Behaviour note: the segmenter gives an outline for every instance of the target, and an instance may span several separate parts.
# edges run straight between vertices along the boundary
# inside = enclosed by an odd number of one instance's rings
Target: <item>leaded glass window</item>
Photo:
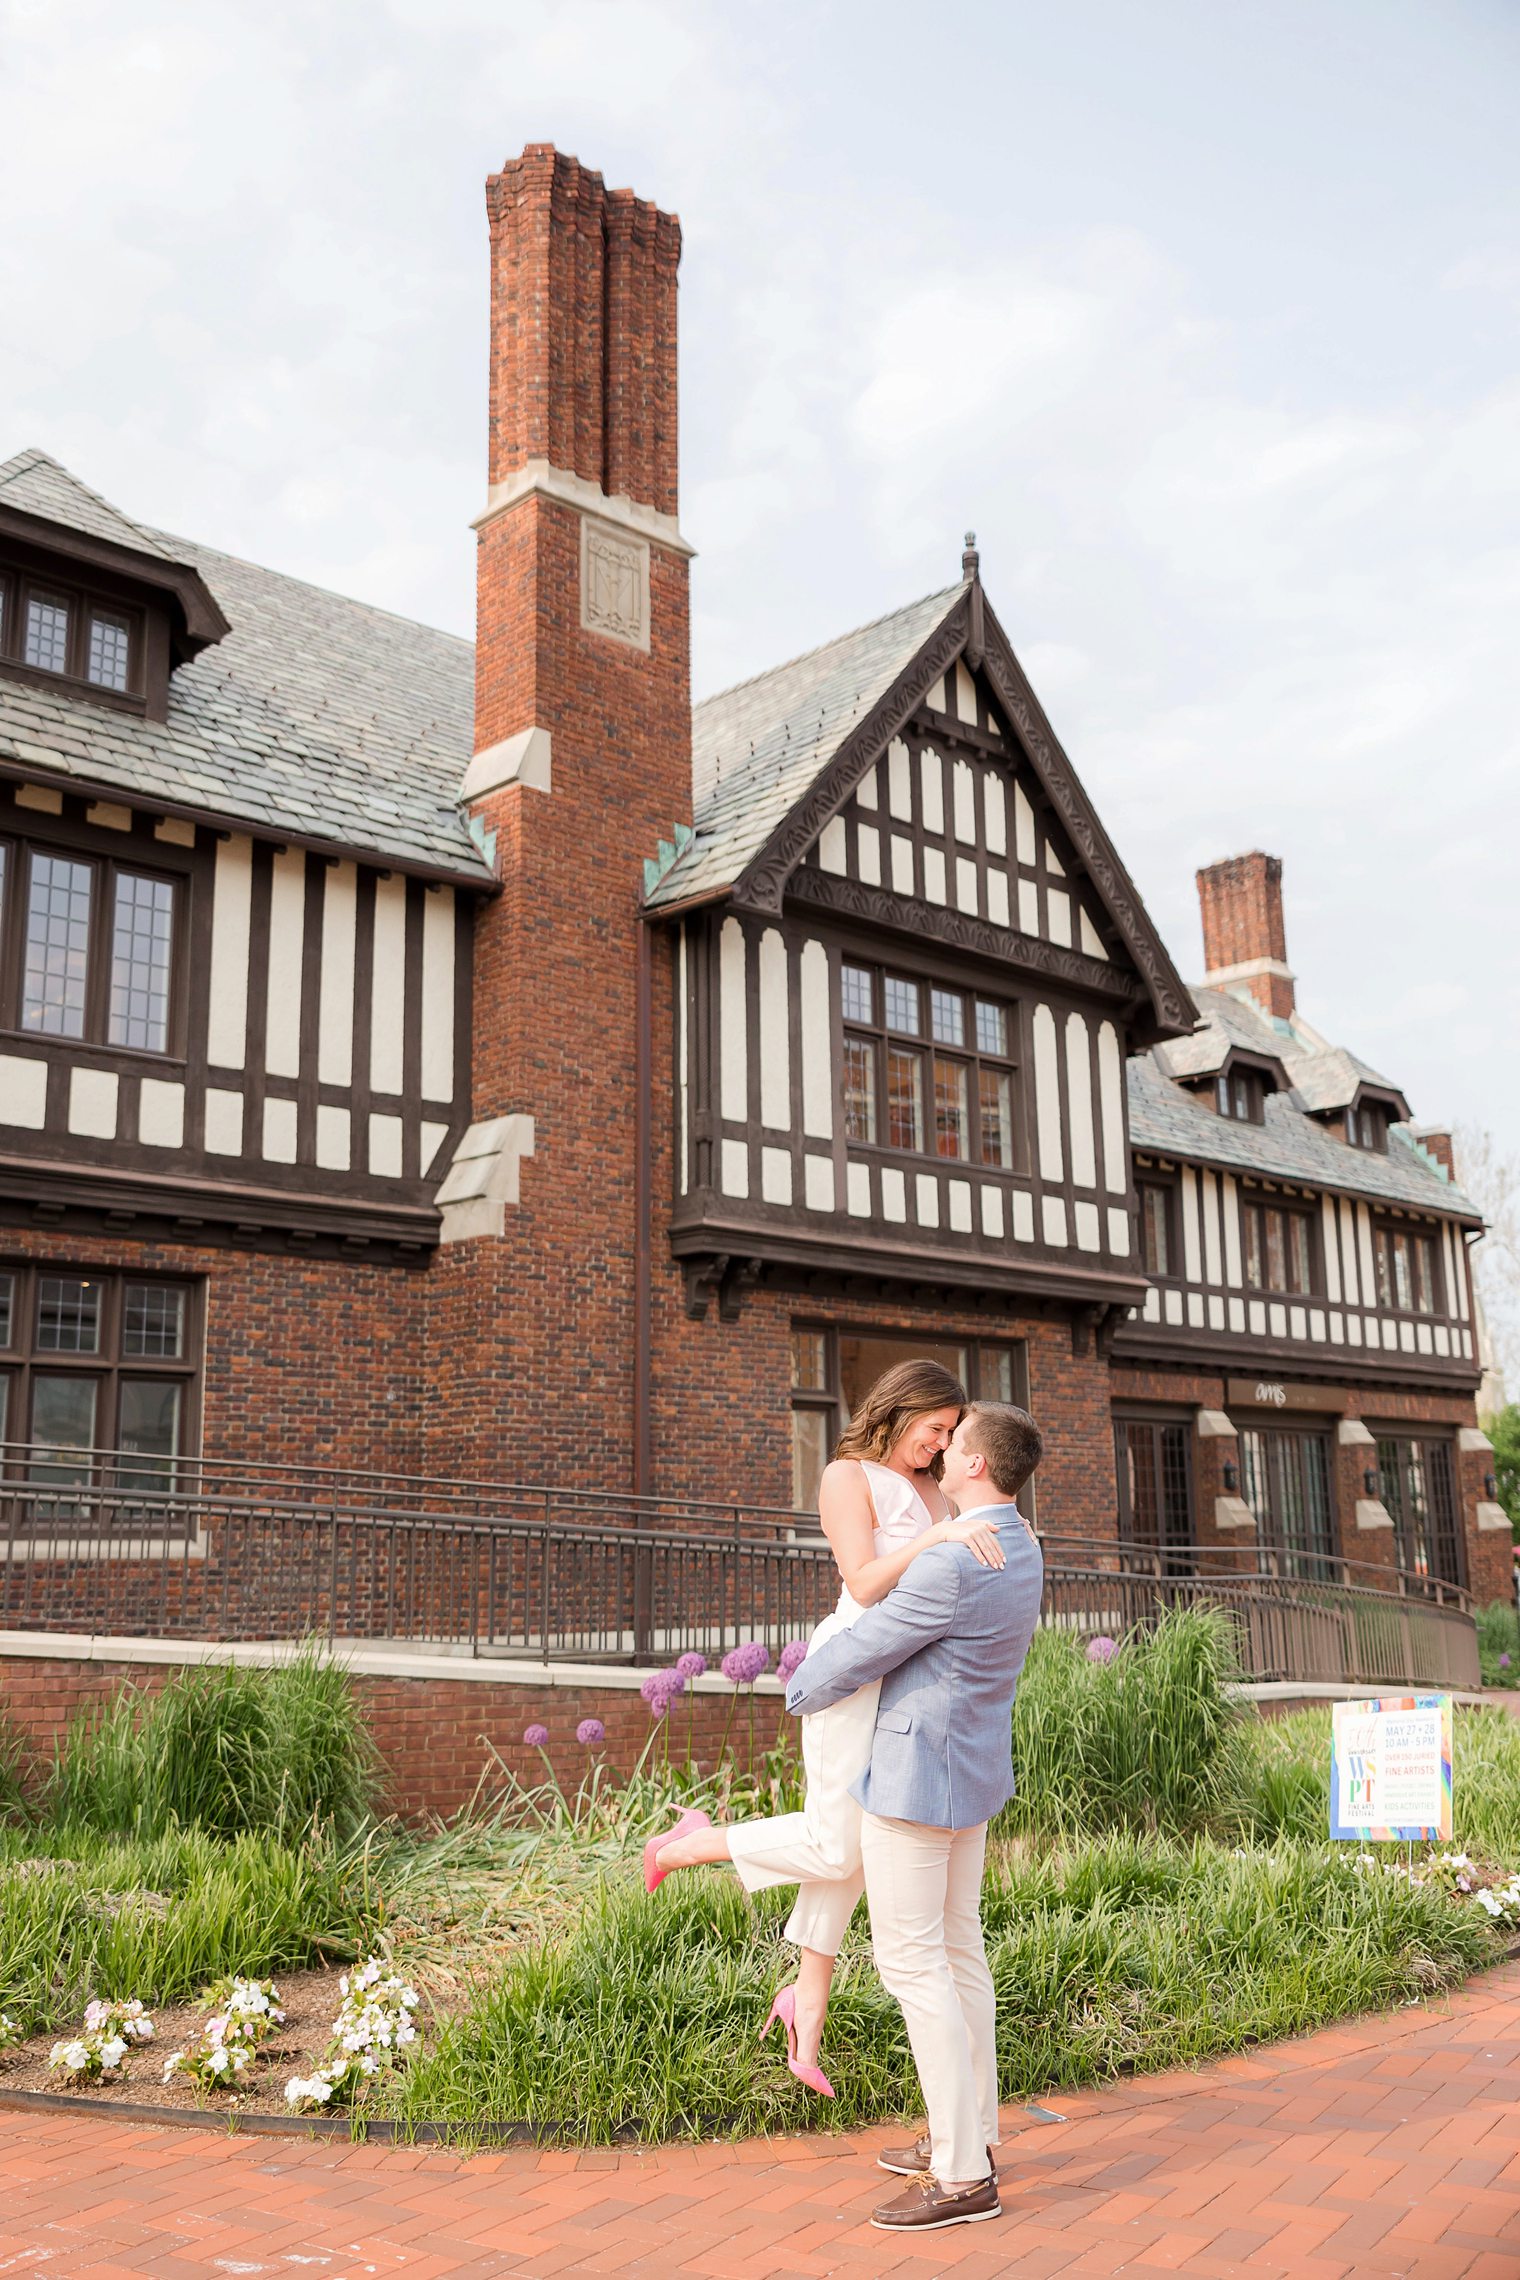
[[[27,665],[37,669],[62,674],[68,670],[69,610],[67,602],[60,597],[32,593],[27,602],[24,660]]]
[[[125,691],[129,684],[130,631],[126,619],[94,611],[90,619],[87,677],[95,685],[117,691]]]
[[[92,865],[69,858],[33,852],[27,918],[21,1025],[41,1033],[78,1038],[84,1036],[93,877]]]
[[[122,870],[116,877],[108,1035],[113,1044],[161,1052],[167,1045],[174,891],[168,881]]]

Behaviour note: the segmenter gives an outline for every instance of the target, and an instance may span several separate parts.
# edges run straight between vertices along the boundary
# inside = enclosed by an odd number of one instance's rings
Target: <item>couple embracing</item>
[[[799,1813],[717,1827],[695,1810],[645,1848],[645,1878],[651,1892],[671,1871],[703,1863],[730,1863],[747,1889],[799,1885],[785,1936],[801,1950],[797,1979],[778,1993],[768,2024],[781,2019],[792,2073],[823,2096],[834,2095],[818,2059],[835,1958],[862,1888],[868,1897],[875,1960],[883,1982],[902,2007],[929,2128],[913,2147],[882,2154],[879,2165],[914,2181],[872,2215],[880,2228],[913,2231],[998,2217],[995,2001],[979,1916],[987,1823],[1014,1792],[1010,1712],[1042,1597],[1043,1557],[1016,1503],[1042,1452],[1040,1431],[1021,1408],[968,1400],[959,1382],[937,1363],[920,1359],[890,1368],[869,1391],[823,1476],[819,1513],[843,1580],[839,1606],[819,1625],[787,1692],[788,1709],[802,1718],[806,1803]]]

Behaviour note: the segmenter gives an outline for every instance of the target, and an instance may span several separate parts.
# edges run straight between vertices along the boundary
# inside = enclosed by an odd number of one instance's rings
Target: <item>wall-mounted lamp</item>
[[[1364,1494],[1368,1499],[1377,1499],[1380,1494],[1380,1477],[1378,1469],[1374,1467],[1369,1467],[1364,1470],[1363,1480]]]
[[[1496,1501],[1497,1487],[1496,1475],[1492,1472],[1485,1474],[1484,1485],[1484,1494],[1487,1501]]]
[[[1236,1464],[1228,1461],[1223,1465],[1223,1486],[1226,1494],[1233,1495],[1237,1493],[1239,1488],[1239,1469]]]

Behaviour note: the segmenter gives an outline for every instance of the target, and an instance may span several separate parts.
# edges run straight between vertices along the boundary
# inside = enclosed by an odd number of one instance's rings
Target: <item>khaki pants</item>
[[[876,1964],[883,1982],[902,2008],[928,2119],[932,2172],[941,2183],[964,2184],[987,2176],[987,2147],[998,2144],[995,1998],[979,1916],[987,1825],[953,1831],[864,1813],[862,1850]]]

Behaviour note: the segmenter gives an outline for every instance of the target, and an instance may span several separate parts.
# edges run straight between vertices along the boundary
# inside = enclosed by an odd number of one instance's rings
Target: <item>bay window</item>
[[[848,960],[841,968],[841,1009],[843,1020],[843,1102],[846,1137],[853,1142],[1011,1170],[1015,1168],[1013,1012],[1003,1001]]]

